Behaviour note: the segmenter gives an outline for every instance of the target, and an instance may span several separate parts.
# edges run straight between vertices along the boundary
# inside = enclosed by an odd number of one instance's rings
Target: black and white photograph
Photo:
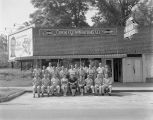
[[[153,120],[153,0],[0,0],[0,120]]]

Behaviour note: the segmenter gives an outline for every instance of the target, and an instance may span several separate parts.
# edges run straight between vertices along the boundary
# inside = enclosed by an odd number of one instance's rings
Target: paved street
[[[0,106],[0,120],[35,120],[33,119],[42,120],[61,120],[65,119],[66,120],[93,120],[91,119],[100,120],[149,120],[153,120],[153,92],[123,92],[121,93],[115,93],[114,92],[112,96],[91,96],[59,97],[54,97],[32,98],[32,93],[27,93],[9,102],[1,103]]]

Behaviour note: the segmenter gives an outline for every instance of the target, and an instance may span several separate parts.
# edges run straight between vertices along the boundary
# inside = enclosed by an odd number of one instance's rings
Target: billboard
[[[32,33],[32,29],[28,29],[11,35],[9,37],[9,42],[8,40],[9,46],[9,60],[13,60],[17,57],[22,57],[33,56],[33,46]]]

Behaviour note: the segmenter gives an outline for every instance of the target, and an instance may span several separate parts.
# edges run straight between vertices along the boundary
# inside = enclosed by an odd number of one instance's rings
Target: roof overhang
[[[105,55],[72,55],[58,56],[36,56],[22,57],[15,58],[15,60],[19,61],[22,60],[26,60],[41,59],[69,59],[73,58],[77,59],[84,58],[123,58],[127,56],[126,54],[109,54]]]

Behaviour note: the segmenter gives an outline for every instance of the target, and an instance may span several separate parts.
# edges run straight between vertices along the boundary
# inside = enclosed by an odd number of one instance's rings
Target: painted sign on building
[[[44,37],[51,36],[94,36],[109,35],[117,35],[117,29],[115,28],[97,28],[95,29],[40,29],[39,31],[39,35]]]
[[[33,48],[32,33],[32,29],[27,29],[27,30],[13,34],[9,36],[9,60],[12,60],[17,57],[21,57],[32,56],[33,54]]]

